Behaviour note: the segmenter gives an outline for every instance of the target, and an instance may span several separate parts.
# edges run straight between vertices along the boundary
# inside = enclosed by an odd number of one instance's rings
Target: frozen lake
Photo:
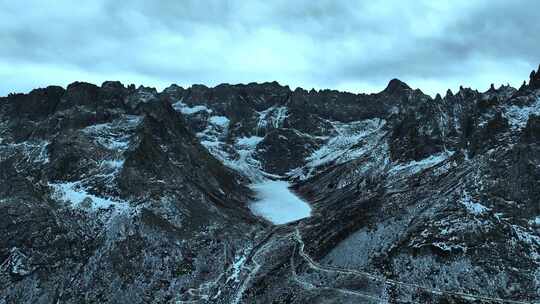
[[[300,219],[308,217],[311,215],[311,208],[307,203],[290,191],[288,182],[282,181],[272,181],[270,180],[252,185],[252,189],[256,191],[258,200],[254,202],[250,205],[250,208],[253,213],[262,217],[270,221],[275,224],[285,224]]]

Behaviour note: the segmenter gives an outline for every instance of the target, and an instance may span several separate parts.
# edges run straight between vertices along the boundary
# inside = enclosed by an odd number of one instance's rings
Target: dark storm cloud
[[[540,2],[536,1],[493,1],[484,9],[475,10],[468,18],[453,26],[449,27],[450,31],[459,33],[459,37],[454,37],[454,43],[459,43],[470,46],[482,54],[496,58],[512,58],[526,60],[536,64],[539,60],[539,51],[540,41],[536,33],[540,33],[540,23],[538,22],[538,13],[540,10]]]
[[[145,1],[141,0],[125,1],[102,0],[92,1],[0,1],[0,96],[12,91],[26,91],[34,87],[83,80],[97,83],[111,79],[162,87],[174,82],[183,85],[202,83],[213,85],[223,82],[242,82],[276,80],[292,86],[331,88],[354,91],[377,91],[383,89],[389,79],[397,77],[429,93],[440,92],[463,85],[486,89],[491,82],[518,85],[540,61],[540,42],[536,33],[540,32],[540,23],[536,22],[540,4],[534,1],[389,1],[374,3],[370,1],[241,1]]]

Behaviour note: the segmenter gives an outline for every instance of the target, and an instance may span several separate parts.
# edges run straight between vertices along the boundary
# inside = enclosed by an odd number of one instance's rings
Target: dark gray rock
[[[257,153],[256,158],[261,161],[263,170],[269,173],[277,175],[283,175],[288,172],[293,168],[301,167],[305,163],[305,159],[320,145],[321,141],[309,136],[304,135],[293,129],[279,129],[269,132],[265,137],[257,146]]]

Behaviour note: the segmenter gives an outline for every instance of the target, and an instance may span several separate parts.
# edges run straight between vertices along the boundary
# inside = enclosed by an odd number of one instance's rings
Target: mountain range
[[[491,86],[486,92],[465,88],[433,98],[394,78],[380,94],[355,94],[331,90],[293,90],[276,82],[182,87],[173,85],[159,92],[155,89],[109,81],[99,86],[78,81],[66,87],[51,86],[0,98],[0,303],[467,303],[540,303],[540,67],[521,88]]]

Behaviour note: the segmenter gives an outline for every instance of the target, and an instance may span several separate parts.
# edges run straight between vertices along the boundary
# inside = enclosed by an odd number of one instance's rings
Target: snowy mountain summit
[[[328,90],[291,89],[276,83],[181,87],[174,84],[161,92],[148,88],[106,81],[101,87],[76,81],[65,89],[53,86],[0,98],[0,251],[0,303],[473,303],[540,303],[540,67],[519,90],[506,85],[483,92],[467,88],[433,98],[394,78],[381,93],[365,95]]]

